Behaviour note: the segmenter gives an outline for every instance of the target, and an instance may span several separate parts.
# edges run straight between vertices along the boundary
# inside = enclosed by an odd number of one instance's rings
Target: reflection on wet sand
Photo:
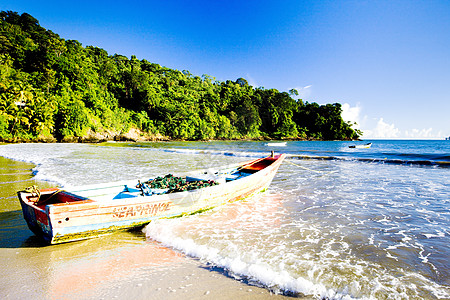
[[[134,280],[138,277],[149,277],[154,273],[179,263],[182,255],[171,250],[160,246],[152,242],[145,242],[143,235],[135,236],[131,233],[119,233],[102,238],[64,245],[49,254],[49,260],[48,267],[50,271],[49,278],[49,284],[47,293],[53,299],[72,299],[83,295],[82,298],[95,296],[98,289],[104,286],[114,286],[116,282]]]

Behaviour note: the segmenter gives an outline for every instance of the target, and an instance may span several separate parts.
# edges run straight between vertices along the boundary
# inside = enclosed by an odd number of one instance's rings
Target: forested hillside
[[[321,105],[292,99],[298,91],[280,92],[275,89],[256,88],[249,85],[245,79],[239,78],[235,81],[217,81],[209,75],[196,76],[187,71],[173,70],[148,61],[115,54],[110,56],[105,50],[92,46],[83,47],[77,40],[64,40],[54,33],[40,26],[38,20],[26,13],[20,14],[4,10],[0,14],[0,141],[92,141],[110,139],[171,139],[194,140],[229,139],[315,139],[328,140],[357,139],[361,133],[342,120],[340,103]]]

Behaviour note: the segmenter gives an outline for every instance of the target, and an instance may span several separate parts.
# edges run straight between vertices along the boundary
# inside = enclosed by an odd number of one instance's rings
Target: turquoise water
[[[411,140],[368,140],[363,142],[341,141],[329,141],[325,142],[317,141],[299,141],[289,142],[284,146],[268,146],[268,142],[222,142],[208,143],[196,142],[188,143],[184,142],[180,143],[167,143],[163,148],[167,150],[180,149],[188,149],[207,150],[211,152],[223,153],[225,155],[234,155],[237,151],[239,155],[252,153],[265,154],[270,150],[281,151],[284,153],[296,156],[304,156],[312,158],[328,158],[355,160],[365,160],[380,161],[385,163],[431,165],[443,165],[450,164],[450,142],[445,140]],[[349,146],[356,145],[362,145],[372,142],[372,146],[369,149],[349,148]],[[161,144],[146,144],[141,147],[156,147],[161,148]]]
[[[273,150],[291,155],[281,167],[268,191],[245,201],[233,203],[205,213],[183,218],[153,222],[145,228],[146,237],[163,245],[197,258],[208,264],[222,268],[229,276],[288,295],[311,295],[318,298],[347,299],[450,299],[450,238],[450,167],[450,141],[377,141],[373,140],[371,149],[354,149],[347,146],[369,142],[287,142],[286,146],[266,146],[265,142],[110,143],[98,145],[74,144],[20,144],[0,146],[0,156],[34,163],[35,179],[50,180],[66,186],[154,176],[246,160],[250,157],[261,157]]]

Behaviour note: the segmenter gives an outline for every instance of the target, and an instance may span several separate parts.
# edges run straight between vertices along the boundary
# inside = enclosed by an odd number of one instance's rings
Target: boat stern
[[[24,218],[29,228],[33,233],[39,237],[43,238],[47,243],[51,243],[53,236],[51,224],[49,217],[48,210],[46,206],[40,207],[34,203],[39,199],[35,194],[27,191],[18,191],[18,197],[21,205]],[[51,192],[58,190],[56,189],[52,189]]]

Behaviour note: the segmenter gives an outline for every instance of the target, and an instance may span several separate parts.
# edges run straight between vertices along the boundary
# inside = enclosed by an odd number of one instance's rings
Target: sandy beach
[[[35,184],[42,188],[51,187],[52,183],[33,180],[33,164],[14,161],[0,157],[0,267],[2,271],[0,293],[1,299],[181,299],[280,299],[289,297],[274,294],[268,290],[228,276],[225,270],[206,265],[200,261],[164,247],[153,241],[147,240],[143,232],[121,232],[99,238],[66,244],[47,246],[35,237],[28,228],[22,216],[21,208],[16,196],[16,191]]]

